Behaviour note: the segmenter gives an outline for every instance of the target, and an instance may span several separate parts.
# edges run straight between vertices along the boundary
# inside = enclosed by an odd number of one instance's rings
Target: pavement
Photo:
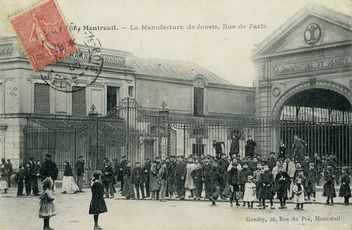
[[[210,206],[210,202],[205,200],[198,201],[190,200],[181,201],[169,200],[163,202],[152,200],[125,200],[118,192],[113,199],[105,199],[109,212],[100,215],[99,223],[105,230],[138,230],[142,229],[149,230],[185,230],[211,230],[215,229],[222,230],[229,230],[238,229],[242,230],[261,229],[279,230],[316,229],[322,230],[338,227],[339,230],[352,230],[351,206],[340,205],[342,198],[335,198],[336,202],[334,206],[323,205],[325,200],[318,191],[317,200],[314,204],[305,204],[304,210],[294,210],[295,204],[289,203],[287,209],[283,210],[277,209],[279,205],[275,204],[276,209],[270,209],[260,210],[256,208],[252,209],[245,207],[230,207],[228,201],[219,200],[216,206]],[[15,230],[19,229],[29,230],[42,229],[42,219],[38,219],[39,199],[34,196],[16,197],[16,189],[11,187],[8,194],[0,194],[0,230]],[[50,225],[57,230],[84,230],[93,229],[93,217],[88,212],[91,194],[89,189],[85,189],[85,193],[71,194],[62,194],[59,187],[54,193],[56,207],[58,214],[50,219]]]

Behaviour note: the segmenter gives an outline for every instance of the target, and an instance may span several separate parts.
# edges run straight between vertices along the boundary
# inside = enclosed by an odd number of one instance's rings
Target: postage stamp
[[[100,75],[103,68],[104,60],[103,55],[101,51],[101,43],[99,39],[94,35],[92,31],[87,30],[83,31],[74,31],[77,33],[75,35],[80,38],[83,42],[83,44],[79,46],[76,52],[68,56],[62,63],[57,62],[67,67],[64,72],[60,72],[53,68],[47,68],[39,72],[42,79],[49,85],[54,89],[63,92],[70,93],[74,93],[81,90],[94,83]],[[74,23],[70,23],[70,28],[74,27]],[[71,45],[77,45],[76,43]]]
[[[38,71],[64,58],[77,51],[77,47],[71,34],[67,27],[55,1],[56,0],[48,0],[20,14],[13,17],[11,21],[22,44],[24,50],[31,64],[34,71]]]

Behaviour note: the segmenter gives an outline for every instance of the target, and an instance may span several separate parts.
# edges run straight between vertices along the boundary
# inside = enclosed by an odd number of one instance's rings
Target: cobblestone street
[[[152,230],[162,229],[169,230],[181,229],[186,230],[200,229],[207,230],[219,229],[223,230],[238,229],[256,229],[264,225],[273,229],[308,229],[330,229],[339,224],[339,230],[352,230],[351,207],[337,204],[331,207],[322,204],[323,199],[318,199],[316,204],[306,204],[303,211],[293,210],[295,204],[288,204],[288,209],[284,210],[277,209],[278,203],[275,210],[248,209],[244,207],[230,207],[228,202],[219,201],[216,206],[210,206],[208,201],[171,201],[163,202],[147,200],[140,201],[134,200],[125,200],[120,197],[113,199],[106,199],[108,213],[100,215],[100,225],[107,230],[123,229],[130,230],[137,230],[141,229]],[[33,196],[20,198],[15,197],[15,190],[13,187],[8,194],[2,194],[0,198],[0,230],[15,230],[19,229],[28,230],[42,229],[42,220],[38,218],[39,199]],[[82,230],[93,229],[93,217],[87,214],[91,193],[87,189],[85,193],[60,195],[60,188],[55,193],[55,205],[59,214],[50,220],[52,227],[57,230]],[[335,218],[331,220],[322,220],[330,217]],[[336,198],[336,202],[341,202],[340,198]],[[317,222],[316,216],[322,219]],[[297,218],[294,222],[293,218]]]

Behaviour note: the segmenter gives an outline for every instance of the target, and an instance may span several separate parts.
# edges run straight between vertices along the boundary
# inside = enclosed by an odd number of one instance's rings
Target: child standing
[[[326,171],[324,174],[324,180],[325,182],[323,188],[323,196],[327,197],[326,205],[333,205],[333,197],[336,197],[336,194],[334,186],[334,175],[333,168],[330,166],[328,166]],[[331,204],[330,202],[331,200]]]
[[[293,193],[294,197],[293,198],[293,202],[296,203],[296,207],[293,209],[299,210],[299,209],[303,210],[304,196],[304,185],[303,187],[301,178],[297,178],[296,183],[293,187]]]
[[[260,198],[262,202],[262,207],[261,205],[260,209],[264,209],[266,208],[265,204],[265,200],[268,199],[269,199],[270,203],[270,207],[271,209],[275,209],[273,205],[273,192],[274,178],[272,173],[270,172],[269,167],[268,165],[264,165],[264,171],[260,176],[259,183],[261,187],[260,190],[259,198]]]
[[[350,183],[350,179],[348,171],[348,169],[345,165],[344,167],[342,167],[341,185],[340,187],[339,194],[340,197],[344,197],[344,205],[349,205],[349,199],[351,196]]]
[[[107,212],[107,209],[106,204],[104,198],[104,187],[100,180],[101,180],[101,174],[98,170],[93,173],[93,177],[91,183],[91,188],[92,196],[89,209],[89,214],[94,215],[94,230],[99,230],[103,229],[98,225],[98,220],[99,214]]]
[[[261,203],[262,203],[259,195],[260,193],[260,188],[261,188],[259,180],[260,180],[260,177],[263,172],[262,166],[259,162],[257,165],[257,170],[253,172],[253,179],[256,185],[256,196],[258,200],[258,207],[261,207]]]
[[[286,201],[288,197],[287,194],[287,190],[291,183],[289,175],[285,172],[283,167],[284,166],[280,165],[278,167],[278,172],[275,177],[275,178],[277,197],[280,201],[280,205],[279,209],[286,209]]]
[[[307,177],[307,188],[306,192],[308,200],[310,200],[311,197],[313,197],[313,201],[317,200],[316,199],[316,191],[315,191],[317,179],[317,171],[316,171],[314,163],[309,163],[309,170],[308,168],[306,179]]]
[[[198,161],[197,166],[191,173],[191,175],[195,183],[196,188],[195,193],[195,198],[196,200],[200,200],[203,187],[203,182],[204,176],[203,169],[200,161],[199,163]]]
[[[46,230],[52,230],[54,229],[50,227],[49,223],[49,219],[53,216],[57,214],[56,211],[54,203],[53,204],[54,199],[52,195],[52,189],[51,191],[52,185],[52,181],[46,178],[43,182],[43,192],[40,197],[40,201],[39,218],[43,218],[43,222],[44,224],[43,229]]]
[[[247,183],[245,183],[244,194],[243,198],[244,206],[247,201],[248,208],[253,208],[253,204],[256,198],[256,186],[254,182],[253,184],[253,178],[252,176],[248,176]]]

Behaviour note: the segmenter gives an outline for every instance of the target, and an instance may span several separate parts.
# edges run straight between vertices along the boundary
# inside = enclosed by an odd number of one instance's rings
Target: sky
[[[94,32],[101,42],[103,47],[121,50],[129,51],[138,56],[183,60],[195,62],[236,85],[247,86],[252,86],[254,77],[254,66],[250,57],[255,46],[261,42],[304,6],[311,3],[325,7],[347,15],[352,15],[352,0],[226,0],[147,0],[56,0],[68,24],[73,23],[79,26],[89,25],[94,26],[115,25],[120,29],[113,31],[98,31]],[[34,0],[2,0],[2,9],[0,13],[0,36],[14,36],[15,32],[7,19],[8,15],[31,4]],[[130,27],[145,25],[182,25],[186,29],[178,30],[149,31],[143,30],[130,30]],[[193,25],[197,28],[198,24],[210,26],[218,25],[220,29],[187,30],[187,25]],[[235,25],[237,29],[223,29],[223,24]],[[256,29],[249,28],[250,24],[261,25]],[[247,28],[238,29],[241,24]],[[121,29],[124,25],[128,29]]]

